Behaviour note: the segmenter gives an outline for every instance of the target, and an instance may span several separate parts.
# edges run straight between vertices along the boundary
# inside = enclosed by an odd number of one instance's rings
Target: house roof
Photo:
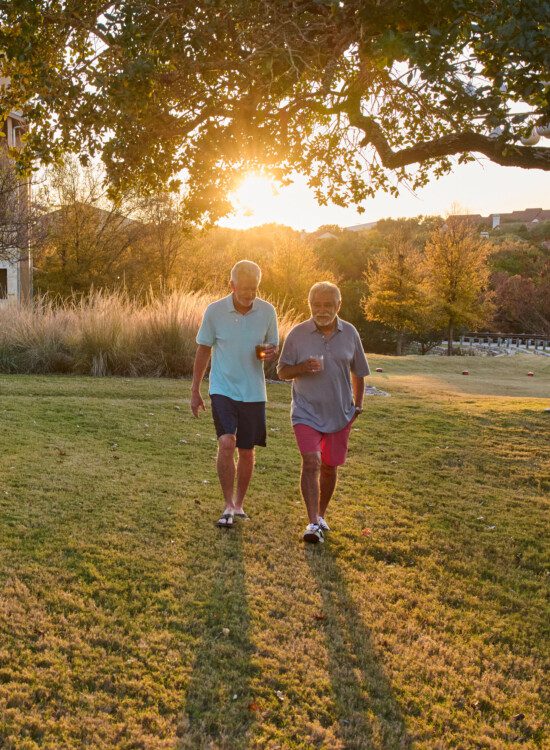
[[[46,224],[52,225],[59,221],[63,221],[65,216],[75,210],[90,215],[95,215],[98,225],[102,226],[108,222],[116,219],[119,223],[119,227],[128,229],[140,226],[142,222],[127,217],[119,213],[106,210],[77,200],[74,204],[63,206],[47,213],[41,217],[41,221]]]
[[[534,208],[528,208],[523,210],[518,210],[506,213],[492,213],[485,217],[479,214],[469,214],[456,216],[455,219],[484,224],[492,224],[493,217],[498,217],[501,224],[510,223],[533,223],[550,220],[550,209]]]

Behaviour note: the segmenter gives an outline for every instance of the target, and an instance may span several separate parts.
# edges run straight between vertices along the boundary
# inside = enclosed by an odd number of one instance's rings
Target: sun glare
[[[258,223],[273,221],[276,208],[277,189],[274,183],[267,177],[254,173],[250,173],[243,180],[235,192],[231,194],[230,198],[234,208],[235,215],[252,220]]]
[[[358,214],[352,206],[346,208],[330,204],[321,206],[317,203],[305,177],[293,173],[291,184],[281,187],[264,175],[257,172],[248,173],[230,197],[234,210],[220,221],[221,226],[242,230],[268,223],[284,224],[298,230],[312,231],[324,224],[336,224],[345,227],[371,222],[386,217],[414,217],[420,215],[446,215],[452,202],[456,202],[476,213],[508,212],[530,205],[539,205],[541,195],[547,195],[547,174],[543,171],[503,168],[491,163],[472,163],[457,166],[453,174],[431,183],[414,194],[402,193],[399,198],[381,193],[363,203],[366,213]]]

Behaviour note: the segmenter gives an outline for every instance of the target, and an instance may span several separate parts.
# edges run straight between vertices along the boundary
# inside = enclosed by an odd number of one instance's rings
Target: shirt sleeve
[[[355,349],[353,358],[350,369],[353,374],[358,377],[364,377],[370,374],[370,370],[360,337],[358,332],[355,328]]]
[[[298,355],[294,336],[293,338],[292,331],[288,335],[283,345],[277,367],[277,370],[284,366],[298,364]]]
[[[196,344],[212,347],[215,342],[215,334],[211,313],[208,306],[204,314],[202,322],[196,337]]]
[[[279,343],[279,339],[277,319],[276,314],[273,308],[271,319],[269,323],[266,335],[266,343],[274,344],[277,347]]]

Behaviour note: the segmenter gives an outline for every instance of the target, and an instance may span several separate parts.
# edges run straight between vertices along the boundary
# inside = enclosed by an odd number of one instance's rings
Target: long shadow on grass
[[[324,618],[320,624],[325,630],[329,660],[328,664],[338,722],[337,732],[347,750],[403,750],[412,746],[412,741],[406,732],[404,718],[391,686],[378,661],[368,629],[364,625],[359,611],[348,590],[346,582],[334,558],[331,545],[329,541],[321,547],[306,548],[305,554],[322,596]]]
[[[253,715],[248,708],[251,701],[250,680],[254,670],[251,663],[252,646],[249,637],[249,616],[246,598],[241,526],[237,525],[233,530],[218,530],[211,546],[207,545],[208,561],[203,556],[195,559],[194,565],[201,570],[201,586],[210,590],[196,593],[200,596],[206,593],[207,599],[196,624],[200,640],[187,691],[182,736],[178,748],[193,750],[216,748],[220,750],[243,750],[248,746],[247,738]],[[197,540],[196,549],[205,548],[204,540]],[[205,567],[209,570],[205,578]]]

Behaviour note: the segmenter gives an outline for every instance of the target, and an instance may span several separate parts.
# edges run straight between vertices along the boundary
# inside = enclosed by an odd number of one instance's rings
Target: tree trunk
[[[448,345],[447,354],[448,356],[452,356],[453,344],[453,335],[454,331],[453,328],[454,328],[452,323],[450,323],[448,327]]]
[[[401,356],[402,352],[403,336],[403,332],[398,330],[397,334],[396,345],[396,354],[397,356]]]

